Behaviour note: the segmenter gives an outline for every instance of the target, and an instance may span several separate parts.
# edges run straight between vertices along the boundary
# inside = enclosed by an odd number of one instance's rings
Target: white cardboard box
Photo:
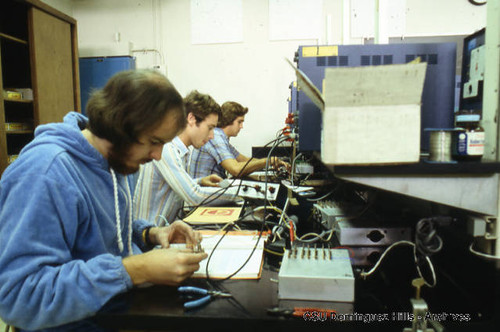
[[[396,164],[418,162],[420,153],[421,113],[421,100],[426,68],[426,63],[355,67],[326,68],[325,72],[324,91],[323,95],[325,106],[323,112],[321,152],[322,161],[326,164],[339,165]]]
[[[322,94],[302,72],[290,63],[296,71],[299,88],[304,91],[322,112],[322,125],[321,158],[323,163],[331,165],[360,165],[413,163],[419,161],[421,132],[421,99],[427,63],[416,63],[376,66],[348,67],[334,67],[326,68]]]

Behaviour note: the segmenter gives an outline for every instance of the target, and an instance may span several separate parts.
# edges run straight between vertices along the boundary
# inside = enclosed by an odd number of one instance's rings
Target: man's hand
[[[270,164],[271,165],[276,169],[277,169],[282,166],[285,167],[290,173],[291,167],[292,166],[288,163],[276,157],[271,157]]]
[[[166,227],[155,227],[150,229],[149,238],[150,242],[156,245],[160,245],[164,248],[168,248],[170,245],[170,243],[186,243],[186,247],[192,248],[196,245],[201,242],[202,236],[199,232],[194,231],[191,227],[182,221],[178,220]]]
[[[201,179],[200,184],[203,186],[219,187],[219,183],[223,180],[221,177],[215,174],[211,174],[211,175],[205,177]]]
[[[175,285],[179,284],[199,269],[199,262],[208,257],[206,253],[194,253],[189,251],[170,248],[171,249],[157,249],[141,254],[127,257],[123,259],[124,266],[131,278],[134,285],[142,284],[147,282],[156,284]]]

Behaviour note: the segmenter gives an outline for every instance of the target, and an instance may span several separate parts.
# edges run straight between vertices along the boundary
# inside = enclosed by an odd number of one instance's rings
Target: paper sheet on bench
[[[233,234],[226,234],[217,247],[209,262],[209,278],[225,278],[238,270],[249,257],[255,245],[258,238],[258,234],[247,235]],[[258,242],[257,246],[250,259],[242,269],[232,279],[256,279],[260,278],[263,261],[263,256],[264,242],[267,237],[263,235]],[[203,234],[202,246],[206,253],[210,256],[215,245],[223,234],[211,235]],[[194,277],[206,277],[206,269],[208,258],[200,262],[200,269],[194,273]]]

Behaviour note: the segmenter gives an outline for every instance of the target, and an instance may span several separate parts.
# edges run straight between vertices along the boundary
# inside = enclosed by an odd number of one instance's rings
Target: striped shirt
[[[221,128],[214,128],[214,138],[208,142],[199,149],[193,149],[189,171],[192,176],[196,178],[200,177],[204,177],[211,174],[216,174],[226,179],[226,174],[225,169],[220,165],[224,160],[231,159],[236,159],[241,154],[229,143],[229,139]]]
[[[198,184],[201,179],[194,180],[188,173],[187,169],[190,151],[177,135],[171,142],[164,145],[161,160],[151,162],[141,166],[134,196],[135,214],[135,218],[145,219],[160,226],[170,223],[178,219],[178,213],[182,208],[184,203],[190,206],[194,206],[219,195],[214,193],[220,192],[222,188],[212,187],[203,187]],[[232,201],[241,200],[235,194],[237,188],[227,188],[227,191],[215,200],[205,205],[218,205]]]

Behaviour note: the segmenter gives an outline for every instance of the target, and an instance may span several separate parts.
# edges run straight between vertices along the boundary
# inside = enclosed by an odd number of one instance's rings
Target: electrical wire
[[[266,162],[266,167],[264,191],[264,216],[263,221],[265,224],[265,220],[267,213],[268,200],[267,197],[267,191],[268,179],[267,170],[269,167],[269,163],[272,153],[276,146],[288,139],[285,136],[285,140],[281,139],[282,140],[277,140],[270,150],[267,157]],[[282,222],[283,218],[282,218],[285,213],[282,209],[280,220],[278,224]],[[284,209],[286,210],[286,206]]]
[[[370,202],[362,209],[356,214],[352,215],[334,215],[335,221],[336,223],[343,220],[350,220],[358,218],[364,214],[371,206],[374,202],[374,200],[373,200]]]
[[[299,242],[312,243],[316,242],[319,240],[323,241],[324,242],[329,242],[331,239],[334,232],[333,228],[332,230],[327,231],[320,234],[315,233],[311,232],[303,235],[299,238],[297,239]],[[311,236],[316,237],[313,239],[307,240],[304,238],[308,237],[311,237]],[[325,239],[324,236],[327,235],[329,236]]]
[[[310,177],[311,177],[313,173],[309,173],[304,179],[300,180],[298,185],[300,185],[302,183],[306,182],[309,178]]]
[[[435,227],[435,220],[443,219],[440,216],[435,218],[425,218],[418,221],[416,227],[415,243],[408,241],[399,241],[394,243],[386,249],[372,269],[368,272],[362,272],[361,276],[365,278],[374,272],[378,267],[383,259],[389,251],[397,245],[406,244],[413,246],[413,250],[414,260],[418,274],[424,281],[425,285],[431,288],[435,286],[437,282],[434,267],[429,257],[441,250],[443,245],[442,239],[438,236]],[[432,275],[432,282],[430,283],[424,278],[420,267],[422,259],[425,259]]]
[[[267,171],[269,168],[269,163],[272,153],[277,146],[288,139],[287,137],[282,137],[282,138],[275,140],[274,143],[269,152],[266,161],[266,165],[265,170],[266,170],[265,174],[264,193],[264,208],[263,206],[264,212],[264,222],[265,224],[265,219],[267,215],[267,208],[268,204],[271,205],[267,197],[267,192],[268,182],[269,180]],[[281,213],[283,217],[283,210]],[[280,217],[280,221],[282,220]]]
[[[157,215],[155,219],[154,220],[155,224],[159,225],[158,224],[157,222],[156,224],[156,220],[159,218],[162,219],[165,223],[165,225],[169,225],[169,223],[166,218],[162,215]]]
[[[436,275],[433,264],[432,263],[429,257],[430,256],[424,256],[429,267],[431,271],[432,279],[432,283],[430,283],[424,278],[420,268],[420,264],[419,264],[416,251],[416,247],[415,246],[414,252],[414,256],[415,260],[416,268],[421,279],[424,280],[425,285],[431,288],[435,287],[437,282]]]
[[[221,195],[225,193],[229,187],[234,187],[233,185],[239,176],[240,177],[244,170],[248,165],[250,161],[254,159],[254,157],[250,157],[252,158],[249,158],[241,169],[237,176],[233,178],[228,187],[224,188],[220,188],[219,190],[215,191],[204,199],[198,204],[194,206],[193,206],[191,211],[185,215],[185,217],[190,215],[190,214],[194,212],[195,209],[203,205],[208,204],[220,197]],[[277,142],[275,141],[283,140],[283,136],[282,138],[281,136],[277,138],[272,140],[266,144],[263,148],[267,147],[268,145]],[[268,166],[267,159],[266,161],[266,179],[267,177],[267,172]],[[238,186],[240,187],[242,186],[242,182],[240,182]],[[267,187],[266,189],[266,194],[267,192]],[[267,195],[264,196],[267,198]]]
[[[270,250],[271,249],[264,248],[264,251],[277,256],[282,256],[285,254],[283,253],[282,253]]]
[[[283,210],[278,208],[279,207],[276,207],[272,205],[271,205],[266,208],[269,209],[270,209],[275,211],[281,214],[282,212],[283,214]],[[253,210],[254,213],[258,211],[262,210],[266,207],[262,206],[259,206],[254,209]]]
[[[361,272],[360,275],[361,277],[367,279],[365,278],[369,276],[375,272],[381,263],[383,259],[387,254],[390,250],[399,245],[404,245],[402,244],[409,245],[413,247],[415,246],[414,242],[402,240],[404,241],[399,241],[392,244],[385,250],[379,259],[373,267],[367,272]]]
[[[473,248],[474,242],[471,242],[470,246],[469,247],[469,251],[475,255],[476,255],[483,258],[494,260],[500,260],[500,257],[483,253],[482,253],[478,251]]]
[[[231,278],[241,271],[252,257],[262,236],[264,225],[264,223],[262,223],[261,230],[259,231],[259,235],[253,248],[251,252],[243,264],[234,272],[228,276],[218,281],[222,282]],[[206,267],[206,271],[207,279],[209,279],[208,268],[210,259],[215,251],[216,248],[220,243],[224,237],[228,232],[228,230],[226,230],[214,247],[207,261]]]
[[[264,208],[263,206],[264,213],[264,217],[262,221],[261,228],[256,242],[251,252],[245,262],[234,272],[220,281],[228,280],[241,271],[251,258],[256,249],[259,242],[262,236],[263,230],[264,232],[265,221],[268,204],[269,202],[267,196],[267,190],[268,178],[267,171],[269,167],[269,161],[274,150],[280,143],[288,139],[287,137],[283,137],[272,141],[274,143],[268,154],[266,161],[266,170],[264,190]],[[208,258],[205,271],[207,280],[210,280],[208,269],[211,258],[216,249],[229,230],[225,230],[221,237],[212,250]],[[252,216],[253,216],[255,210],[251,210]],[[238,221],[242,219],[241,216]]]
[[[334,249],[347,249],[349,252],[351,260],[354,259],[355,255],[354,251],[351,247],[345,246],[338,246],[333,248]]]
[[[246,316],[251,317],[252,315],[246,308],[246,307],[242,305],[239,301],[238,302],[234,296],[226,299],[229,303],[246,315]],[[214,290],[219,291],[223,293],[230,293],[223,285],[219,283],[214,280],[206,280],[206,282],[208,286],[211,290]]]
[[[264,205],[263,207],[264,213],[260,231],[256,242],[251,252],[245,262],[234,272],[228,276],[219,281],[221,282],[229,279],[241,271],[251,258],[256,249],[259,242],[262,236],[266,222],[267,209],[269,202],[267,193],[268,175],[269,163],[272,153],[277,146],[284,141],[288,140],[288,137],[281,137],[281,135],[277,139],[270,141],[266,146],[272,143],[274,143],[268,154],[266,161],[265,175],[264,196]],[[207,260],[206,268],[205,269],[207,282],[211,281],[210,280],[209,271],[209,264],[212,257],[216,249],[219,245],[224,237],[228,233],[229,229],[226,229],[220,238],[214,246]],[[234,226],[239,221],[250,214],[256,220],[254,215],[255,209],[241,217],[230,225]],[[248,164],[252,158],[250,158],[239,172],[238,177],[242,172],[243,170]],[[230,185],[230,186],[234,183],[234,179]],[[227,186],[226,188],[222,188],[223,190],[227,190]],[[199,204],[200,206],[203,202]]]
[[[290,239],[290,243],[293,243],[295,241],[296,233],[296,228],[292,220],[289,220]]]
[[[216,236],[225,231],[228,227],[232,226],[232,228],[236,228],[237,230],[241,230],[238,225],[231,221],[232,222],[225,223],[223,227],[217,229],[218,232],[212,235],[208,236],[205,237],[207,238],[211,238]],[[199,228],[196,229],[199,230]]]
[[[481,6],[486,4],[487,2],[488,1],[481,2],[473,0],[468,0],[469,2],[470,3],[475,6]]]
[[[213,248],[207,260],[206,267],[205,266],[206,278],[208,282],[210,280],[209,273],[209,264],[215,250],[218,246],[226,234],[227,234],[229,230],[228,229],[224,231],[224,232],[220,238],[216,243]]]
[[[291,167],[291,174],[290,178],[291,180],[291,184],[292,188],[294,186],[295,168],[295,164],[297,159],[303,155],[303,154],[301,151],[299,154],[298,153],[294,159],[293,159]]]
[[[195,207],[195,208],[200,206],[204,204],[207,204],[211,202],[221,196],[229,187],[233,186],[233,183],[241,176],[243,172],[250,162],[250,161],[254,159],[254,157],[250,157],[246,162],[237,175],[233,178],[228,187],[224,188],[221,188],[221,192],[217,191],[213,193],[209,196],[204,199],[201,203],[196,206]],[[273,143],[281,139],[281,135],[277,138],[272,140],[266,144],[263,148],[267,147],[268,145]],[[217,193],[219,193],[217,196],[208,201],[206,200]],[[240,181],[239,186],[243,185]],[[267,166],[266,168],[266,177],[267,175]]]
[[[442,249],[443,243],[441,238],[437,235],[437,231],[435,228],[434,222],[432,218],[428,218],[419,220],[416,226],[416,233],[415,242],[417,250],[421,255],[430,256],[438,252]]]
[[[272,230],[272,233],[273,237],[271,241],[271,243],[274,243],[276,240],[276,238],[277,236],[280,241],[282,238],[279,232],[277,232],[278,228],[276,225]]]
[[[390,250],[399,245],[405,244],[412,246],[414,249],[413,254],[414,252],[414,259],[416,266],[416,268],[420,278],[424,281],[425,285],[431,288],[435,286],[437,282],[434,267],[429,257],[430,256],[424,256],[431,271],[432,279],[432,283],[429,283],[423,276],[418,262],[416,246],[413,242],[402,240],[404,241],[399,241],[394,243],[387,248],[381,256],[377,262],[370,271],[366,272],[360,272],[360,276],[365,279],[376,271],[383,259],[387,254]]]
[[[336,187],[326,194],[318,198],[308,198],[307,201],[314,202],[316,202],[324,199],[328,197],[336,191],[336,189],[340,186],[339,183]]]
[[[218,281],[223,281],[229,279],[238,273],[248,262],[252,256],[259,242],[263,232],[265,224],[265,220],[263,220],[260,231],[259,232],[259,236],[252,250],[252,251],[247,259],[238,270],[227,277]],[[207,282],[209,282],[210,278],[208,270],[209,264],[214,252],[219,245],[222,240],[229,231],[231,229],[226,229],[218,241],[214,246],[207,260],[206,269],[205,268]],[[240,216],[237,220],[225,225],[229,225],[236,226],[237,222],[241,221],[248,216],[254,214],[254,210],[252,210],[242,216]]]

